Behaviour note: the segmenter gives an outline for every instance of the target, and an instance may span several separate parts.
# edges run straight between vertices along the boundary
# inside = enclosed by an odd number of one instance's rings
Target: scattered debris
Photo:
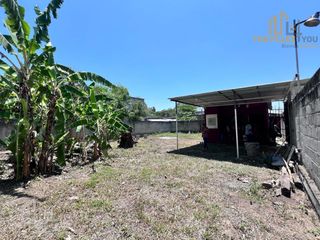
[[[261,184],[264,189],[269,189],[273,188],[273,183],[271,182],[264,182]]]
[[[304,189],[303,184],[300,178],[297,173],[295,173],[291,176],[293,176],[293,180],[296,188],[303,191]]]
[[[22,187],[26,189],[27,188],[28,188],[31,182],[29,181],[24,182],[22,183]]]
[[[291,197],[291,185],[290,180],[288,176],[283,174],[283,175],[280,176],[281,190],[282,195],[283,195],[289,198]]]
[[[69,229],[67,230],[71,232],[75,235],[77,235],[76,231],[72,228],[70,227],[66,228]]]
[[[278,180],[273,180],[269,182],[264,182],[261,184],[264,189],[274,189],[275,195],[278,197],[282,195],[289,198],[291,197],[291,193],[295,193],[296,188],[303,191],[303,185],[296,171],[296,162],[292,160],[295,150],[295,146],[291,145],[286,148],[282,156],[278,150],[273,156],[271,165],[279,167],[280,175]]]
[[[278,197],[282,195],[281,189],[279,188],[275,190],[275,196]]]
[[[285,203],[276,201],[272,203],[275,204],[273,205],[280,206],[285,205],[283,204]]]
[[[248,183],[251,181],[247,178],[242,177],[238,177],[237,180],[242,182],[244,183]]]
[[[68,199],[73,201],[74,199],[75,201],[79,200],[79,197],[77,196],[68,197],[70,198]]]

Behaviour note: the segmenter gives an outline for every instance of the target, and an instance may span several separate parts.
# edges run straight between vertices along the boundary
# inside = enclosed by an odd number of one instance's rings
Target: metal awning
[[[259,103],[269,102],[273,101],[284,100],[287,95],[291,85],[294,81],[288,81],[284,82],[281,82],[269,84],[238,88],[225,90],[216,91],[198,94],[170,98],[171,101],[173,101],[193,105],[203,107],[225,106],[232,105],[237,105]],[[302,87],[309,79],[299,80]]]
[[[178,139],[178,111],[177,104],[178,102],[197,106],[202,107],[210,107],[227,106],[234,105],[234,110],[235,124],[236,148],[237,160],[240,157],[239,148],[238,119],[237,121],[237,105],[249,104],[258,103],[268,103],[273,101],[277,101],[284,100],[287,96],[291,86],[296,84],[296,81],[288,81],[286,82],[281,82],[269,84],[238,88],[236,89],[223,90],[199,94],[170,98],[171,101],[175,101],[176,105],[176,125],[177,145],[177,149],[179,148]],[[304,86],[309,79],[300,80],[300,86]]]

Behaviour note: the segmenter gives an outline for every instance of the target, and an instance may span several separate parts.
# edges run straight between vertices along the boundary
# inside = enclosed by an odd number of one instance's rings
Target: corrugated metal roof
[[[275,101],[284,100],[288,93],[291,84],[296,83],[292,81],[288,81],[284,82],[281,82],[269,84],[238,88],[225,90],[216,91],[198,94],[176,97],[170,98],[171,101],[179,102],[183,103],[202,107],[225,106],[237,104],[238,105],[247,104],[268,102]],[[303,79],[305,80],[300,80],[301,86],[302,86],[310,79]]]

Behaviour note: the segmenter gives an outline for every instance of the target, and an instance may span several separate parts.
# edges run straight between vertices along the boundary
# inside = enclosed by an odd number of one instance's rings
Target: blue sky
[[[303,1],[282,0],[278,1],[262,1],[244,0],[240,1],[192,0],[95,0],[88,1],[81,0],[66,0],[59,14],[58,20],[54,21],[50,31],[53,45],[57,47],[56,61],[72,67],[77,70],[92,71],[104,76],[114,83],[123,85],[129,89],[131,95],[144,98],[149,106],[155,106],[158,110],[174,106],[167,98],[183,95],[236,87],[291,80],[295,73],[294,48],[284,48],[278,43],[260,43],[252,41],[254,36],[268,34],[268,20],[283,11],[289,15],[290,21],[294,18],[303,19],[320,10],[319,2],[315,0]],[[318,48],[300,48],[300,57],[301,77],[310,77],[319,66],[320,40],[320,28],[304,28],[300,29],[303,34],[319,37]],[[19,0],[20,4],[26,6],[29,20],[34,18],[32,6],[37,4],[43,7],[47,1],[41,0]]]

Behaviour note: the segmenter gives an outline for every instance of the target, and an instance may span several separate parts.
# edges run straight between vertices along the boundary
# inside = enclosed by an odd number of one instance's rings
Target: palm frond
[[[80,91],[82,90],[77,88],[77,87],[69,85],[65,85],[61,87],[63,91],[64,90],[67,91],[69,93],[77,95],[77,96],[82,97],[86,96],[86,94],[82,91]]]
[[[10,31],[16,35],[19,42],[20,43],[24,43],[26,38],[28,38],[28,37],[30,33],[30,28],[26,21],[24,19],[25,9],[17,3],[17,0],[0,0],[0,6],[3,7],[7,16],[6,22],[6,26],[8,26]]]
[[[43,52],[39,55],[33,54],[35,55],[31,60],[31,62],[33,66],[45,65],[47,64],[52,65],[54,64],[53,55],[54,51],[55,53],[56,48],[51,45],[51,43],[48,43],[43,50]]]
[[[116,86],[111,83],[111,82],[101,76],[98,75],[90,72],[77,72],[75,73],[70,75],[68,78],[70,81],[90,81],[106,86],[112,88]]]
[[[36,20],[37,25],[34,29],[34,39],[39,43],[43,41],[45,42],[49,42],[48,28],[51,23],[51,16],[52,16],[57,19],[57,11],[62,5],[64,1],[62,0],[51,0],[47,7],[43,12],[37,7],[35,7],[35,11],[38,16]]]
[[[75,73],[75,71],[68,67],[60,64],[56,64],[56,68],[60,74],[67,76]]]
[[[14,51],[14,49],[8,39],[10,37],[7,35],[2,35],[0,32],[0,45],[9,53],[13,53]]]
[[[16,84],[3,76],[0,76],[0,82],[4,82],[5,83],[10,87],[12,88],[13,91],[17,86],[17,84]]]
[[[10,65],[9,65],[4,61],[0,59],[0,70],[4,71],[5,72],[12,70],[10,71],[13,72],[14,71]]]

